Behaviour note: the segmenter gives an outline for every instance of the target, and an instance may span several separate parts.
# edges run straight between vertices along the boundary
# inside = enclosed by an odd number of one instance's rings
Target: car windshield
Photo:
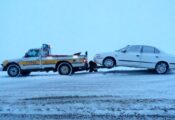
[[[123,48],[115,51],[117,52],[121,52],[126,50],[129,46],[130,45],[126,46]]]

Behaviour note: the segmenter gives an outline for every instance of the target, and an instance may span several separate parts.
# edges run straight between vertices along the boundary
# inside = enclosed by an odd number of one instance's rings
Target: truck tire
[[[31,72],[29,71],[21,71],[21,75],[24,76],[29,76]]]
[[[61,75],[70,75],[74,72],[73,71],[72,65],[66,62],[64,62],[60,64],[59,65],[57,69],[58,73]]]
[[[12,64],[8,66],[7,71],[8,75],[11,77],[16,77],[20,75],[20,71],[21,71],[19,66],[15,64]]]

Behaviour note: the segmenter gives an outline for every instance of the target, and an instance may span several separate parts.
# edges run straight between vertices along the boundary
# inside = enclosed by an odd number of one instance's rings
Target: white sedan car
[[[117,50],[113,52],[106,53],[102,53],[95,55],[94,60],[94,62],[108,68],[111,68],[117,66],[123,66],[130,67],[143,68],[154,69],[159,74],[165,74],[168,70],[173,69],[175,69],[175,56],[165,53],[160,50],[156,48],[151,46],[139,45],[129,45],[119,50]]]

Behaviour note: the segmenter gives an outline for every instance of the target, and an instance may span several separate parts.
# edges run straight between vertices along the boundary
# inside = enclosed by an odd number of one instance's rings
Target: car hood
[[[112,52],[105,52],[96,54],[95,57],[98,56],[99,56],[103,58],[109,56],[115,56],[115,52],[114,51]]]

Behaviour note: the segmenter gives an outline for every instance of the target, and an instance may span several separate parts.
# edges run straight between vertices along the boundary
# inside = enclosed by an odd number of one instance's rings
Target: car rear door
[[[160,54],[159,50],[153,47],[149,46],[143,46],[141,54],[141,67],[150,68],[155,68],[156,63],[159,61]]]
[[[133,46],[129,46],[126,48],[127,49],[120,52],[119,53],[116,57],[118,64],[118,65],[132,67],[140,67],[140,63],[141,57],[140,59],[141,51],[142,46],[138,45],[131,45]]]

